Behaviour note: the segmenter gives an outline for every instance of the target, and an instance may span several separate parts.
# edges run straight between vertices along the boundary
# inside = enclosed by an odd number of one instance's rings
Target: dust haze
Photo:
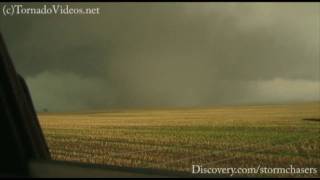
[[[9,50],[17,69],[25,78],[31,90],[34,102],[38,110],[46,108],[50,111],[74,111],[117,108],[156,107],[185,107],[233,104],[278,103],[320,100],[320,3],[79,3],[70,5],[74,7],[100,7],[100,15],[50,16],[0,16],[0,28],[7,42]],[[25,6],[38,6],[38,3],[29,4]]]

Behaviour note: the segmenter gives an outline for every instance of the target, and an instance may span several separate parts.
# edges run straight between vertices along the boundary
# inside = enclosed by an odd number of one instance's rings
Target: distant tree
[[[45,108],[44,107],[43,112],[48,112],[48,110],[49,109]]]

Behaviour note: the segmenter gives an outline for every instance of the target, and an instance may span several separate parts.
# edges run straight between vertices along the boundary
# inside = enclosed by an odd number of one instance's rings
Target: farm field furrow
[[[151,109],[122,110],[91,112],[85,113],[40,113],[39,117],[52,157],[57,160],[73,161],[130,167],[151,168],[179,171],[191,172],[192,164],[202,164],[211,167],[254,167],[258,166],[273,167],[311,167],[320,169],[320,102],[285,105],[236,106],[213,107],[211,108]],[[289,177],[294,176],[299,177],[300,175],[279,174],[279,176]],[[303,175],[313,177],[319,177],[319,172],[315,175]]]

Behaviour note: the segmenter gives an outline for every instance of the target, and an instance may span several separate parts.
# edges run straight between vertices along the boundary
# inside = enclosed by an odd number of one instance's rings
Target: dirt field
[[[279,167],[287,168],[291,166],[296,167],[312,167],[318,169],[318,173],[304,176],[319,177],[320,165],[320,102],[318,103],[306,103],[286,105],[243,106],[173,109],[117,110],[101,112],[71,113],[51,113],[39,114],[40,122],[43,129],[51,152],[54,159],[61,160],[86,162],[131,167],[153,168],[170,170],[191,172],[192,164],[200,164],[207,167],[262,167],[274,168]],[[303,176],[298,174],[291,175],[287,174],[269,174],[269,176]]]

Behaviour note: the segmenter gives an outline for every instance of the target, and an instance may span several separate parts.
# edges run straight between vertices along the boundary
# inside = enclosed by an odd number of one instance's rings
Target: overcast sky
[[[31,90],[34,102],[38,110],[46,108],[50,111],[74,111],[117,108],[156,107],[176,107],[207,106],[231,104],[251,104],[282,103],[320,100],[320,3],[91,3],[69,4],[73,7],[100,7],[100,15],[69,15],[0,16],[0,26],[17,69],[25,78]],[[28,4],[27,7],[36,7],[37,4]]]

